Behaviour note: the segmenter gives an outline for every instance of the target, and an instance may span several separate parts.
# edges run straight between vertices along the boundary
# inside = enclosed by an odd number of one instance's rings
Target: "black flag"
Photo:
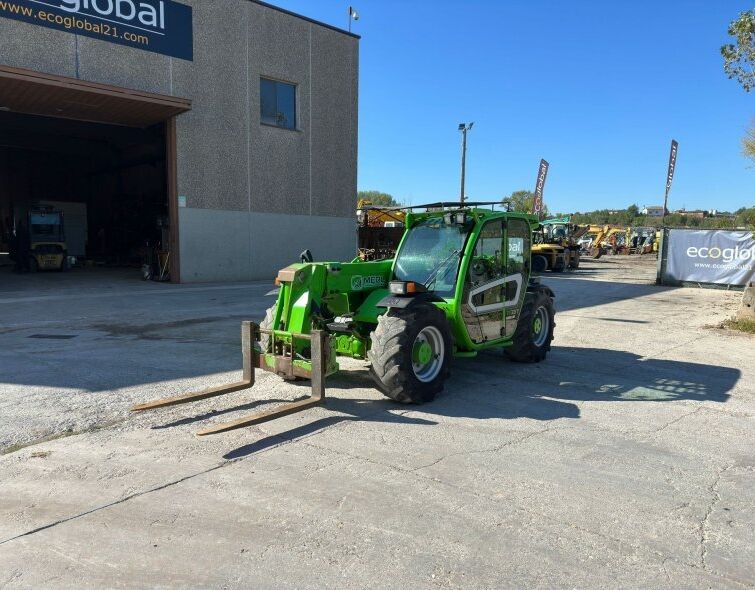
[[[543,194],[544,186],[547,175],[549,165],[547,161],[541,159],[536,182],[535,195],[533,205],[533,213],[537,215],[539,219],[543,219]]]
[[[678,148],[678,142],[672,139],[668,168],[664,202],[664,218],[666,214],[668,198],[674,174]]]

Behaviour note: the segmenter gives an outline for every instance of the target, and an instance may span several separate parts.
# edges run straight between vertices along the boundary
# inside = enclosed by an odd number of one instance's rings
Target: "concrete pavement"
[[[0,338],[0,525],[0,587],[450,588],[599,587],[653,588],[752,587],[755,583],[755,374],[752,337],[715,327],[736,309],[737,293],[654,287],[652,260],[610,258],[586,264],[579,271],[544,279],[557,293],[557,325],[553,351],[544,364],[516,365],[493,353],[455,362],[446,390],[435,402],[422,406],[394,405],[373,389],[363,362],[344,362],[344,372],[328,381],[328,406],[263,425],[200,440],[192,434],[202,426],[305,395],[308,387],[263,374],[252,391],[132,417],[127,410],[132,403],[234,380],[239,375],[238,320],[260,317],[272,300],[263,296],[270,284],[179,286],[131,283],[114,274],[110,283],[41,284],[33,301],[12,285],[0,288],[4,312]]]

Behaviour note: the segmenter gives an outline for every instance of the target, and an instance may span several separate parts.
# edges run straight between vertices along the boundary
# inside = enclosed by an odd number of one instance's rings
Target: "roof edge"
[[[361,39],[361,36],[343,29],[311,18],[261,0],[246,0],[252,3],[292,16],[323,27],[356,39]]]

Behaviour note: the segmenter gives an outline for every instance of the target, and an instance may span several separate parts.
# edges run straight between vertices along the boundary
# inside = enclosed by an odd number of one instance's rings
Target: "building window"
[[[292,84],[261,78],[260,87],[261,123],[291,129],[296,129],[296,86]]]

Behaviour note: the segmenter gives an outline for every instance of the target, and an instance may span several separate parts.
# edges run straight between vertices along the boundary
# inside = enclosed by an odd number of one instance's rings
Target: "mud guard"
[[[377,307],[396,308],[405,309],[422,302],[440,302],[445,300],[429,292],[424,292],[413,295],[400,296],[390,295],[385,297],[375,304]]]

